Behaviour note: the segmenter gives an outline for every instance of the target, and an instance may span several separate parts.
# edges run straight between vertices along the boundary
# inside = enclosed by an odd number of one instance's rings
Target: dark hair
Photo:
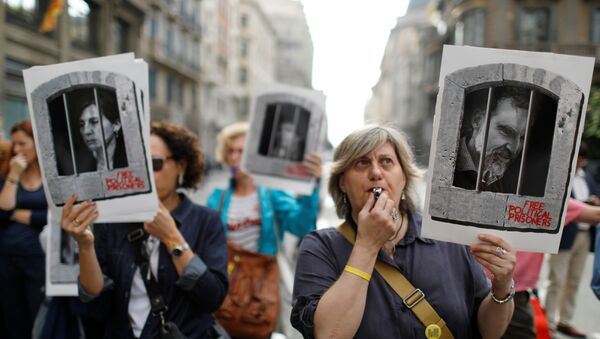
[[[530,90],[522,87],[510,86],[499,86],[494,89],[495,100],[492,101],[490,109],[490,112],[494,112],[498,103],[502,100],[509,100],[511,106],[515,108],[519,108],[527,111],[529,107],[530,95]]]
[[[588,148],[585,142],[582,141],[580,144],[578,155],[578,157],[587,158],[588,156]]]
[[[85,87],[76,89],[68,93],[70,108],[76,113],[74,117],[78,120],[86,107],[93,105],[96,105],[96,99],[94,92],[96,93],[98,106],[98,113],[101,114],[112,123],[120,121],[119,110],[115,90],[103,87]]]
[[[175,161],[185,161],[187,164],[183,178],[183,184],[179,187],[188,188],[195,188],[202,178],[204,167],[204,155],[199,146],[199,142],[197,136],[186,128],[182,126],[171,123],[171,122],[162,121],[160,122],[152,122],[151,129],[151,133],[161,138],[165,143],[171,152],[172,156]]]
[[[10,132],[11,135],[16,132],[21,131],[25,133],[30,137],[34,139],[33,131],[31,121],[28,119],[15,123],[11,129]]]

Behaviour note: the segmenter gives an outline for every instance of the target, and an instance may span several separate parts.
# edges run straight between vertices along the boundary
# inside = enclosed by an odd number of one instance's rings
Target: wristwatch
[[[176,246],[171,250],[171,255],[175,257],[177,257],[181,256],[184,252],[190,248],[189,244],[186,242],[185,241],[182,245]]]

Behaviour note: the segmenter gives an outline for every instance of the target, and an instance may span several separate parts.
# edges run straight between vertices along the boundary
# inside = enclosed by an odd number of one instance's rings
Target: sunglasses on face
[[[173,157],[168,157],[164,158],[158,157],[152,157],[152,161],[153,171],[156,172],[161,171],[163,167],[166,160],[173,159]]]

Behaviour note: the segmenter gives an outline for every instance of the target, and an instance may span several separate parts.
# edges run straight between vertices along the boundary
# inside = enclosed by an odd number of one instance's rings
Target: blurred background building
[[[596,64],[600,55],[600,1],[590,0],[411,0],[406,15],[399,18],[396,27],[391,31],[382,62],[380,79],[373,88],[373,94],[365,109],[365,120],[394,123],[404,130],[415,147],[418,161],[423,165],[427,165],[442,48],[443,44],[463,45],[560,53],[596,57]],[[596,67],[594,71],[591,97],[597,91],[594,87],[600,84],[600,73]],[[590,138],[587,132],[588,142],[598,146],[591,148],[600,149],[600,132],[597,138]],[[593,100],[589,100],[592,106],[588,114],[590,118],[594,116]]]
[[[0,5],[0,72],[4,77],[0,83],[0,133],[4,138],[13,124],[28,117],[28,109],[21,71],[31,66],[57,63],[126,52],[133,52],[149,64],[149,91],[152,119],[157,120],[165,119],[182,124],[199,134],[210,167],[214,162],[215,134],[226,125],[249,117],[251,95],[258,84],[276,81],[312,89],[312,69],[313,45],[301,2],[296,0],[34,0],[1,0]],[[48,32],[41,33],[42,21],[54,7],[56,23],[45,28]]]

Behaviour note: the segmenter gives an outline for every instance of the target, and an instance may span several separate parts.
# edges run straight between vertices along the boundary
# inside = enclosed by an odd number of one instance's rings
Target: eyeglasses
[[[153,171],[156,172],[161,171],[163,167],[166,160],[173,159],[173,158],[174,157],[170,156],[165,158],[156,157],[152,157],[152,161]]]

